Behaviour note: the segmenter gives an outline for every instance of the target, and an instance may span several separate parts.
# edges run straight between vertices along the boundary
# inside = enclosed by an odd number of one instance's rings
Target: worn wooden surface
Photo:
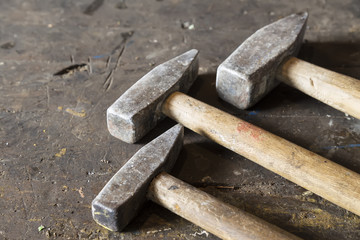
[[[280,85],[256,106],[246,111],[238,110],[218,99],[215,90],[215,69],[237,46],[257,29],[279,18],[298,11],[308,10],[310,14],[305,40],[299,58],[356,78],[360,79],[360,5],[359,1],[218,1],[214,0],[192,1],[169,0],[157,1],[97,1],[87,0],[73,1],[5,0],[0,3],[0,239],[13,239],[218,239],[212,235],[152,203],[146,205],[141,215],[122,233],[112,233],[100,227],[92,220],[90,205],[92,200],[111,177],[141,146],[173,124],[167,119],[138,144],[126,144],[110,136],[106,128],[105,111],[126,89],[154,66],[192,48],[200,49],[200,76],[189,93],[194,97],[231,113],[359,173],[360,169],[360,122],[285,85]],[[175,176],[200,188],[235,206],[247,211],[296,235],[308,239],[360,239],[360,217],[346,211],[245,159],[187,130],[185,134],[185,146],[173,172]],[[90,62],[92,67],[90,73],[85,64]],[[79,64],[66,71],[60,71],[75,64]]]

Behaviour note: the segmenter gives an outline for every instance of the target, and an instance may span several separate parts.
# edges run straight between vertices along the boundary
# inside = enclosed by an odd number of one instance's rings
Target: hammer
[[[275,87],[279,84],[279,80],[335,108],[359,119],[360,119],[360,81],[356,79],[322,68],[294,57],[299,51],[305,31],[308,14],[306,13],[293,14],[281,19],[258,30],[239,46],[217,69],[216,89],[220,98],[241,109],[245,109],[251,107]]]
[[[172,168],[177,158],[182,146],[183,138],[183,128],[179,123],[140,149],[111,179],[92,202],[92,212],[94,220],[99,224],[113,231],[121,231],[138,213],[147,198],[153,201],[223,239],[301,239],[255,216],[243,211],[223,202],[208,194],[199,190],[192,186],[166,173]]]
[[[344,167],[314,153],[218,109],[201,102],[178,91],[187,91],[196,77],[198,68],[197,50],[191,50],[183,54],[157,66],[134,84],[107,109],[107,119],[108,129],[112,135],[126,142],[133,143],[142,137],[166,115],[190,129],[245,157],[291,181],[336,204],[360,216],[360,175]]]

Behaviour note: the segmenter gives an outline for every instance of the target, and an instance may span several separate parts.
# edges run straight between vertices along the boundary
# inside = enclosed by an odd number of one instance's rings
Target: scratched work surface
[[[131,85],[154,66],[192,48],[200,49],[200,75],[190,92],[192,96],[231,113],[360,173],[360,121],[346,115],[282,84],[249,111],[236,110],[216,97],[214,84],[216,67],[243,41],[258,28],[294,12],[308,10],[310,17],[300,57],[313,63],[360,79],[360,5],[358,1],[291,1],[287,0],[259,1],[227,1],[209,0],[195,1],[167,0],[159,1],[83,0],[79,1],[1,0],[0,8],[0,239],[218,239],[209,233],[152,203],[148,203],[138,217],[121,233],[112,233],[95,224],[91,215],[91,201],[111,177],[139,148],[173,124],[170,120],[165,120],[140,143],[132,145],[124,143],[110,136],[107,130],[105,114],[107,108]],[[305,239],[360,239],[360,217],[348,212],[245,159],[187,130],[185,134],[185,145],[172,174],[228,202]]]

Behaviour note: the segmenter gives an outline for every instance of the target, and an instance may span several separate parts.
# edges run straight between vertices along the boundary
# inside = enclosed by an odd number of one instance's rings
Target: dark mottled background
[[[200,49],[200,76],[190,91],[190,95],[229,112],[360,173],[360,121],[346,115],[282,84],[249,111],[238,110],[218,99],[215,90],[215,69],[238,45],[259,28],[291,13],[307,10],[310,14],[305,39],[299,58],[360,79],[360,4],[358,0],[328,1],[291,1],[287,0],[257,1],[204,0],[192,1],[170,0],[156,1],[122,0],[59,0],[55,1],[37,0],[1,0],[0,5],[0,239],[218,239],[198,227],[149,202],[140,215],[121,233],[112,233],[96,224],[91,217],[91,201],[116,171],[143,145],[175,123],[169,120],[164,121],[138,144],[130,145],[111,137],[106,128],[105,110],[128,88],[154,66],[192,48]],[[254,214],[286,230],[306,239],[360,239],[360,218],[303,189],[249,161],[187,130],[185,134],[185,146],[172,174],[231,204]]]

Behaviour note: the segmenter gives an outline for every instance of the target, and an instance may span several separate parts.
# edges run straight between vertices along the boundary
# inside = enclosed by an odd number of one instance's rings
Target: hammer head
[[[148,187],[154,177],[159,173],[163,171],[169,171],[173,166],[177,158],[182,146],[183,132],[183,127],[178,124],[149,143],[142,148],[114,175],[92,202],[92,214],[95,221],[100,225],[113,231],[121,231],[131,220],[138,212],[141,206],[145,201]]]
[[[219,96],[224,100],[241,109],[249,108],[261,99],[265,95],[273,89],[279,83],[275,79],[276,71],[280,64],[288,57],[294,55],[299,51],[305,30],[308,14],[306,13],[293,14],[277,21],[258,30],[238,47],[217,69],[216,88]]]
[[[176,91],[186,92],[190,87],[196,78],[198,71],[198,51],[193,49],[156,67],[139,80],[108,108],[107,113],[107,123],[109,132],[114,136],[126,142],[133,143],[140,139],[158,123],[164,116],[161,112],[161,107],[164,100],[172,93]]]

